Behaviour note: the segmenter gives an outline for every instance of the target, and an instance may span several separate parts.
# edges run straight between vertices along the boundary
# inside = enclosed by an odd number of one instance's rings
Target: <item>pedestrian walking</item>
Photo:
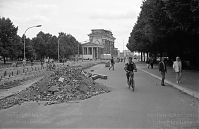
[[[174,61],[173,66],[173,68],[176,74],[176,83],[180,83],[180,81],[182,77],[182,64],[180,58],[181,57],[176,57],[176,61]]]
[[[124,57],[123,61],[124,59],[124,64],[126,60],[126,57]]]
[[[47,70],[51,70],[51,68],[50,59],[48,57],[46,60],[47,68]]]
[[[16,67],[18,67],[19,63],[20,62],[16,61]]]
[[[150,66],[150,63],[149,65],[150,61],[151,60],[147,59],[146,63],[147,65],[148,70]]]
[[[165,60],[164,58],[161,58],[161,61],[159,63],[159,70],[161,74],[162,78],[161,83],[162,86],[165,86],[164,79],[165,81],[165,74],[167,73],[167,69],[166,65]]]
[[[30,59],[31,65],[32,67],[34,63],[33,62],[33,58]]]
[[[26,63],[26,59],[23,59],[22,64],[23,62],[23,67],[25,67]]]
[[[41,67],[42,70],[44,68],[43,64],[44,66],[44,60],[42,59],[40,59]]]
[[[51,62],[51,70],[55,70],[56,68],[56,66],[53,59]]]
[[[114,70],[114,66],[115,62],[114,63],[114,58],[112,57],[110,61],[111,66],[109,67],[109,71],[112,67],[112,70]]]
[[[153,68],[154,61],[152,57],[149,59],[149,63],[151,67],[152,70]]]

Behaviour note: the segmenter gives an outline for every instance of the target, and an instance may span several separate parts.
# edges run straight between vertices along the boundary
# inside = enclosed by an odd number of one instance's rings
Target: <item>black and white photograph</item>
[[[72,128],[81,129],[199,129],[199,0],[0,0],[0,129],[13,129],[17,128],[30,129],[68,129]]]

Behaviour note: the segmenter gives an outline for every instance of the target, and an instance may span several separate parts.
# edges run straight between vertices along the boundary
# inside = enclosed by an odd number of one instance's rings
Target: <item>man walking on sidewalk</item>
[[[180,60],[180,57],[176,57],[176,60],[173,64],[173,68],[176,74],[176,82],[179,83],[180,83],[180,82],[182,75],[182,64]]]
[[[113,57],[112,57],[110,62],[111,66],[110,65],[109,70],[112,68],[114,71],[114,65],[115,63]]]
[[[167,71],[166,65],[164,61],[164,58],[161,58],[161,61],[159,63],[159,70],[161,73],[162,78],[161,83],[162,86],[165,86],[164,79],[165,81],[165,75]]]

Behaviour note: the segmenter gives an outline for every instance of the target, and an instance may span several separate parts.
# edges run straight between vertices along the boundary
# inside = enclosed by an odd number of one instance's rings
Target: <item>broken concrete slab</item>
[[[90,77],[94,80],[98,79],[99,77],[100,79],[100,76],[96,74],[94,75],[93,75]]]
[[[63,82],[64,80],[63,76],[62,78],[61,76],[58,81]]]
[[[107,75],[97,74],[98,73],[93,73],[92,76],[92,78],[97,78],[95,80],[99,78],[103,79],[107,79],[109,77]]]

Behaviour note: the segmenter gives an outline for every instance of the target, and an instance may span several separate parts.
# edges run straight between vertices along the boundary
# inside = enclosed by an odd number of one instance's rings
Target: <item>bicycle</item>
[[[129,77],[129,81],[128,79],[129,83],[128,81],[129,89],[132,88],[132,89],[134,93],[135,87],[134,74],[135,73],[130,71]],[[137,72],[137,70],[134,71]]]

